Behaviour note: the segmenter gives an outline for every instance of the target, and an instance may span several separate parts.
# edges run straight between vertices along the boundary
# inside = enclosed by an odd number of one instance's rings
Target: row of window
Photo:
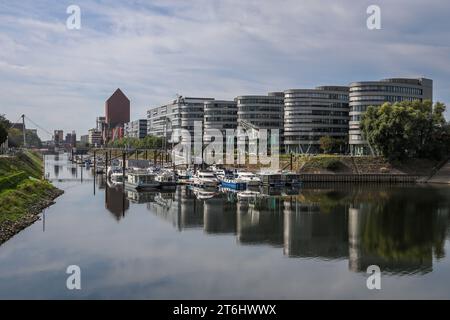
[[[314,99],[324,99],[337,100],[341,100],[348,101],[349,97],[347,94],[343,94],[325,93],[316,93],[300,92],[298,93],[286,93],[285,95],[285,99],[307,98]]]
[[[354,102],[369,101],[380,101],[380,103],[387,102],[393,102],[410,101],[414,101],[419,99],[413,97],[397,96],[358,96],[356,97],[351,97],[350,99],[350,103]]]
[[[325,124],[327,125],[331,124],[338,125],[347,125],[349,120],[345,119],[326,119],[314,118],[312,119],[292,120],[285,120],[285,125],[304,124]]]
[[[254,104],[259,104],[263,105],[266,104],[279,105],[283,106],[283,100],[281,99],[277,99],[257,98],[246,98],[244,99],[238,99],[237,103],[239,104],[237,105]]]
[[[294,107],[311,108],[315,107],[326,108],[341,108],[345,109],[349,107],[349,103],[327,103],[325,102],[320,104],[316,103],[304,102],[300,101],[297,101],[293,102],[286,102],[285,105],[285,110],[289,110],[289,109]]]
[[[350,92],[360,92],[365,91],[380,92],[384,92],[401,93],[413,95],[421,95],[423,94],[423,90],[419,88],[407,87],[398,86],[380,85],[370,85],[366,86],[358,86],[352,87],[350,88]]]
[[[238,110],[240,112],[276,112],[281,113],[283,112],[283,108],[279,107],[270,107],[264,106],[266,107],[248,106],[240,106]]]
[[[209,116],[204,118],[205,123],[210,122],[225,122],[223,121],[232,122],[237,122],[237,117],[231,118],[217,117],[213,117]]]
[[[289,136],[285,136],[284,139],[285,142],[292,142],[304,140],[309,141],[316,141],[321,140],[319,139],[325,135],[326,134],[322,134],[318,135],[317,134],[313,135],[303,135]],[[333,137],[337,138],[346,139],[347,137],[346,133],[341,135],[333,135]]]
[[[350,112],[340,111],[336,111],[316,110],[310,110],[308,111],[298,112],[294,112],[287,114],[286,114],[285,118],[288,119],[294,117],[301,116],[301,117],[310,115],[321,116],[333,116],[348,117],[349,113]]]
[[[239,115],[239,119],[278,119],[282,120],[283,119],[283,115],[275,114],[260,114],[257,113],[253,114],[243,114]]]

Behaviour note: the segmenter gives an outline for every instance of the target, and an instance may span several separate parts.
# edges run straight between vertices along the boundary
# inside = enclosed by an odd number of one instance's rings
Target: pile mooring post
[[[105,156],[105,170],[107,170],[108,164],[108,151],[106,151]]]
[[[122,167],[123,181],[123,185],[125,184],[125,180],[126,166],[126,152],[123,152],[122,159]]]

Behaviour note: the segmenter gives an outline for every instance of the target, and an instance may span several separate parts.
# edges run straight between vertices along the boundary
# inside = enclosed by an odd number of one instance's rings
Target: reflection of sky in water
[[[45,233],[42,219],[0,247],[0,298],[259,298],[447,298],[450,291],[446,280],[450,275],[449,258],[437,259],[428,255],[433,248],[428,237],[417,235],[419,255],[403,258],[397,266],[385,261],[394,271],[382,277],[382,291],[370,291],[366,289],[366,273],[352,269],[349,260],[353,259],[364,266],[365,261],[380,261],[380,255],[395,249],[389,247],[389,233],[382,239],[370,232],[377,229],[377,223],[388,223],[390,218],[379,218],[376,207],[362,219],[361,212],[370,212],[364,208],[352,206],[338,195],[332,194],[320,199],[321,206],[314,205],[318,191],[305,192],[294,201],[281,201],[273,199],[250,205],[232,205],[223,197],[202,202],[186,191],[163,195],[148,194],[122,201],[121,192],[108,190],[110,198],[105,205],[105,183],[97,180],[95,196],[92,177],[85,168],[81,184],[81,170],[67,166],[66,160],[62,156],[58,162],[58,177],[53,176],[55,163],[47,161],[47,171],[66,192],[45,214]],[[395,199],[389,205],[408,211],[401,218],[404,225],[422,223],[448,248],[448,212],[444,206],[426,216],[416,218],[412,197],[404,207],[402,197],[398,203]],[[82,291],[68,291],[65,286],[66,277],[65,268],[72,264],[80,265],[82,272]],[[415,274],[401,275],[402,268]],[[408,265],[419,269],[415,271],[408,270]],[[77,178],[79,182],[63,180]],[[390,190],[382,190],[388,196]]]

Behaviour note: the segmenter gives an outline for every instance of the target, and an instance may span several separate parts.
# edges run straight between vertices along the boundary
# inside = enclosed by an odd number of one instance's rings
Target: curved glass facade
[[[305,153],[320,153],[320,138],[324,136],[330,136],[339,139],[347,140],[348,134],[349,110],[349,88],[341,86],[327,86],[314,89],[295,89],[284,91],[284,102],[285,106],[284,115],[284,142],[286,152]]]
[[[432,80],[423,78],[415,79],[409,79],[396,78],[392,79],[386,79],[374,82],[358,82],[350,84],[349,103],[350,108],[349,137],[350,152],[354,155],[372,154],[372,150],[362,136],[360,128],[360,122],[362,116],[369,106],[379,106],[386,102],[394,103],[404,101],[425,100],[427,99],[432,100]]]
[[[235,130],[237,126],[237,103],[234,101],[227,101],[215,100],[213,101],[206,101],[204,104],[204,141],[209,142],[211,138],[208,134],[208,129],[217,129],[221,131],[225,140],[226,138],[226,130],[229,129]]]
[[[284,98],[282,93],[273,93],[266,96],[240,96],[235,99],[237,103],[238,113],[238,120],[244,120],[261,129],[283,129],[283,112],[284,106],[283,102]]]

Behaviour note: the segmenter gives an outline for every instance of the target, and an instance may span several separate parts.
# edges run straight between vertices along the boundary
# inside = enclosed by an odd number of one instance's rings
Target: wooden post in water
[[[125,184],[125,180],[126,164],[126,152],[123,152],[122,159],[122,167],[123,181],[123,185]]]
[[[105,170],[107,170],[108,164],[108,151],[106,151],[105,158]]]
[[[80,165],[81,180],[82,183],[83,181],[83,167],[84,166]],[[81,162],[83,165],[83,155],[81,155]]]

